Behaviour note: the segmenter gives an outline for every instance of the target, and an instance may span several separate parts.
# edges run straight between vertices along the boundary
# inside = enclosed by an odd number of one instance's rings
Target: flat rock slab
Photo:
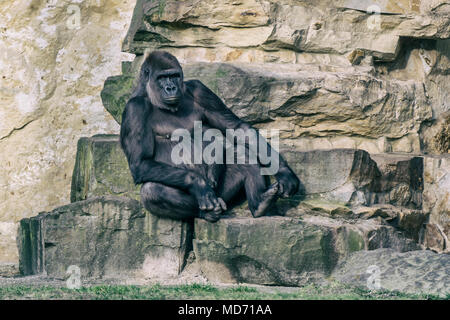
[[[419,157],[407,156],[397,157],[389,155],[379,155],[375,157],[376,161],[366,151],[355,149],[333,149],[329,150],[316,150],[305,152],[286,150],[281,152],[302,182],[301,190],[307,197],[342,203],[344,205],[359,205],[388,204],[407,207],[414,209],[420,209],[422,202],[423,180],[423,159]],[[99,135],[88,138],[81,138],[78,143],[78,148],[72,181],[71,202],[85,200],[94,196],[110,195],[125,196],[135,199],[139,199],[139,187],[134,185],[125,156],[120,146],[118,135]],[[381,170],[377,167],[379,161]]]
[[[97,135],[90,138],[81,138],[78,142],[75,167],[72,178],[71,195],[71,202],[79,201],[98,196],[106,195],[127,196],[136,199],[139,197],[139,187],[135,186],[129,170],[126,158],[120,146],[118,135]]]
[[[341,260],[346,258],[350,253],[355,251],[388,247],[398,251],[417,250],[418,246],[391,227],[379,224],[374,220],[367,220],[352,224],[323,217],[308,216],[303,219],[284,217],[265,217],[256,219],[240,217],[232,218],[225,218],[213,224],[199,219],[195,220],[195,234],[193,242],[194,251],[202,272],[211,282],[233,283],[242,282],[266,285],[282,285],[295,286],[320,281],[327,277]]]
[[[379,290],[396,290],[401,292],[412,293],[436,294],[444,296],[450,294],[450,255],[446,254],[440,254],[427,250],[413,251],[401,253],[395,251],[391,249],[379,249],[371,251],[361,251],[353,253],[350,257],[337,268],[333,275],[336,280],[349,284],[371,289],[369,288],[376,286],[375,278],[379,278]]]
[[[328,136],[332,126],[334,132],[348,136],[354,135],[375,139],[386,137],[397,139],[405,136],[405,132],[418,133],[421,122],[430,119],[432,115],[431,108],[428,104],[422,87],[410,82],[395,80],[387,80],[375,77],[369,73],[363,73],[359,71],[339,70],[339,72],[324,72],[320,70],[309,70],[307,65],[217,63],[190,63],[183,66],[183,71],[186,79],[198,79],[219,96],[230,109],[243,120],[255,123],[265,123],[282,119],[288,117],[289,128],[275,122],[273,128],[293,130],[291,138],[295,139],[302,135],[313,136]],[[130,79],[136,79],[143,56],[138,56],[132,68],[124,68],[124,75],[107,79],[102,93],[104,106],[119,123],[126,103],[132,92],[134,86]],[[415,104],[416,111],[413,116],[409,111],[410,104]],[[121,90],[117,92],[117,86],[122,86]]]
[[[80,268],[82,277],[95,278],[114,278],[127,277],[150,278],[155,274],[176,275],[180,272],[185,262],[185,256],[190,249],[192,229],[188,224],[168,219],[160,219],[146,212],[138,201],[123,197],[104,196],[77,202],[31,218],[21,220],[18,239],[20,262],[20,270],[22,275],[43,274],[56,278],[65,278],[68,267],[74,264]]]

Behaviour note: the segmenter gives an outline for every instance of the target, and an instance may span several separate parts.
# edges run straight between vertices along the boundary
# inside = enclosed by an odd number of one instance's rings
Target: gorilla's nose
[[[165,90],[168,95],[175,95],[177,91],[177,87],[173,85],[171,86],[166,86]]]

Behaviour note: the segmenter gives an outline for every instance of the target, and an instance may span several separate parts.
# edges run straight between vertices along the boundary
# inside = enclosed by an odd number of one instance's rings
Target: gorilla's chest
[[[158,137],[169,138],[173,135],[175,131],[186,130],[192,136],[194,132],[195,125],[199,123],[202,119],[202,115],[195,110],[191,109],[192,110],[184,110],[180,112],[174,113],[167,112],[159,110],[153,113],[149,120],[149,124],[152,129],[154,134]]]

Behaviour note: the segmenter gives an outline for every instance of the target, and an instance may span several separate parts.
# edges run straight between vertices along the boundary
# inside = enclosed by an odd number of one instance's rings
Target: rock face
[[[135,186],[129,171],[126,158],[120,146],[118,135],[100,135],[90,138],[81,138],[78,143],[76,161],[72,177],[71,202],[81,201],[95,196],[106,195],[125,195],[134,198],[139,198],[139,187]]]
[[[423,185],[419,178],[423,176],[423,158],[393,155],[375,157],[376,162],[366,151],[343,149],[304,152],[288,151],[282,152],[302,182],[303,194],[287,200],[280,200],[277,207],[280,215],[258,219],[251,218],[248,210],[239,207],[230,212],[231,216],[226,217],[214,224],[196,219],[194,229],[189,224],[168,220],[163,220],[144,212],[138,201],[139,196],[131,178],[125,156],[120,148],[118,135],[99,135],[91,138],[83,138],[79,142],[72,187],[72,204],[21,221],[18,242],[20,254],[20,269],[23,274],[47,273],[49,276],[63,278],[69,265],[79,265],[85,277],[146,277],[175,274],[181,270],[188,252],[192,245],[201,270],[210,281],[287,285],[297,285],[323,280],[333,272],[338,264],[354,251],[390,248],[400,252],[422,248],[418,243],[423,224],[429,216],[421,210]],[[399,199],[395,191],[404,186]],[[157,269],[164,264],[164,270]]]
[[[391,227],[379,224],[373,220],[350,224],[338,220],[315,216],[307,216],[302,219],[285,217],[242,218],[222,219],[214,225],[203,220],[195,219],[195,237],[193,243],[194,251],[202,271],[209,280],[219,282],[242,282],[272,285],[288,285],[295,286],[322,280],[334,270],[338,262],[347,257],[351,252],[386,247],[401,251],[413,250],[418,247],[414,242],[406,238]]]
[[[311,144],[315,141],[306,137],[327,137],[331,128],[338,136],[331,139],[331,144],[324,144],[319,149],[357,146],[372,152],[421,152],[418,133],[422,122],[431,119],[432,113],[423,86],[411,81],[381,79],[368,73],[368,68],[357,68],[332,67],[328,70],[322,70],[315,66],[293,65],[217,63],[191,63],[184,66],[185,79],[199,79],[215,92],[239,117],[256,124],[261,128],[281,128],[282,144],[295,146],[297,150],[311,150]],[[135,78],[142,58],[137,58],[134,66],[126,68],[134,73],[107,79],[102,95],[106,107],[119,123],[124,106],[132,91],[133,83],[129,79]],[[365,139],[342,138],[346,136],[361,136]],[[123,85],[118,92],[118,85]],[[315,140],[316,144],[320,145],[319,140]],[[414,113],[410,112],[411,108],[415,109]]]
[[[337,1],[251,0],[177,1],[173,0],[71,1],[41,2],[6,1],[0,5],[2,32],[0,62],[2,96],[0,112],[0,162],[4,164],[0,169],[0,262],[17,262],[17,251],[14,244],[18,220],[68,202],[77,139],[85,135],[117,133],[123,108],[132,89],[136,73],[146,53],[155,49],[169,50],[182,62],[188,79],[198,78],[211,88],[240,116],[252,122],[257,128],[280,129],[282,145],[298,151],[321,149],[351,148],[376,153],[447,154],[449,145],[448,116],[450,108],[448,72],[450,64],[449,11],[448,1],[392,0]],[[402,200],[403,186],[391,194],[400,202],[407,202],[411,191]],[[104,110],[99,94],[104,83],[101,99],[113,118]],[[110,190],[114,194],[122,194],[121,190]],[[444,230],[444,225],[429,221]]]
[[[348,259],[339,266],[333,274],[334,278],[342,282],[362,287],[366,289],[370,288],[375,285],[375,277],[379,279],[378,289],[385,290],[396,290],[401,292],[414,293],[436,294],[444,297],[450,293],[450,255],[446,254],[437,254],[427,250],[423,251],[413,251],[402,253],[396,252],[391,249],[379,249],[371,251],[361,251],[353,253]]]
[[[0,175],[0,185],[13,196],[0,207],[0,248],[5,248],[14,236],[17,221],[31,214],[28,209],[45,210],[69,198],[61,193],[70,178],[73,162],[68,161],[81,134],[116,133],[123,109],[132,91],[140,65],[149,51],[161,48],[172,53],[182,62],[186,80],[199,79],[209,87],[239,116],[261,129],[279,129],[282,152],[302,182],[302,194],[278,202],[278,216],[251,219],[245,206],[236,208],[214,225],[198,218],[193,224],[160,219],[144,211],[139,202],[138,187],[133,184],[125,157],[115,135],[99,135],[79,140],[72,178],[71,204],[20,221],[18,239],[21,274],[44,274],[64,279],[69,265],[78,265],[84,278],[144,278],[177,275],[182,269],[192,248],[202,273],[211,281],[244,282],[273,285],[299,285],[332,277],[347,282],[364,285],[368,264],[380,264],[382,288],[416,292],[420,286],[427,292],[444,293],[448,283],[447,256],[421,251],[405,252],[426,247],[439,252],[449,250],[448,147],[450,6],[446,1],[390,0],[339,1],[249,0],[178,1],[172,0],[137,0],[130,28],[123,44],[123,50],[136,56],[134,61],[122,61],[122,74],[108,78],[101,93],[103,104],[112,117],[98,110],[98,93],[105,78],[118,69],[103,61],[119,61],[119,51],[108,40],[118,35],[107,31],[123,27],[112,20],[128,2],[112,3],[95,8],[83,2],[83,23],[75,34],[53,23],[68,8],[57,4],[32,4],[28,6],[0,5],[0,12],[8,8],[4,25],[8,50],[3,59],[8,62],[26,48],[8,40],[28,33],[20,28],[22,15],[13,20],[15,9],[37,18],[30,24],[39,36],[29,36],[33,41],[33,72],[8,72],[6,90],[24,82],[20,74],[32,75],[27,83],[38,83],[39,87],[6,95],[7,117],[15,120],[0,126],[0,144],[8,174]],[[23,144],[22,132],[46,145]],[[21,199],[20,214],[10,208],[17,196]],[[92,54],[91,50],[102,52],[114,51],[115,55]],[[48,56],[57,58],[49,66],[45,62]],[[2,267],[0,273],[11,273],[10,267]],[[36,194],[35,186],[45,190]],[[64,111],[57,109],[63,100]]]
[[[281,152],[300,179],[302,184],[302,193],[309,199],[319,199],[350,206],[370,206],[375,204],[390,205],[413,209],[422,209],[423,175],[423,157],[414,157],[402,155],[376,155],[373,159],[366,151],[347,149],[334,149],[303,152],[287,150]],[[72,202],[83,200],[93,196],[110,195],[124,195],[135,199],[139,199],[139,189],[133,183],[125,156],[120,148],[119,137],[114,135],[101,135],[88,138],[79,139],[77,158],[73,175],[71,197]]]
[[[430,213],[429,220],[425,228],[424,238],[424,242],[427,247],[439,251],[450,251],[450,162],[450,155],[443,157],[429,156],[424,158],[424,183],[425,187],[424,194],[424,210]]]
[[[150,51],[161,49],[171,52],[182,62],[186,80],[199,79],[215,92],[237,115],[261,129],[276,129],[280,131],[282,149],[302,181],[307,200],[321,200],[304,205],[329,214],[346,212],[359,217],[381,216],[416,240],[437,251],[448,251],[449,184],[446,178],[449,166],[447,156],[450,138],[448,133],[449,91],[448,71],[450,64],[450,5],[445,1],[391,0],[339,1],[296,1],[248,0],[236,2],[226,0],[202,1],[142,0],[137,2],[131,25],[123,46],[124,51],[136,54],[134,62],[124,62],[121,75],[106,80],[102,96],[106,108],[119,123],[124,106],[132,91],[140,65]],[[342,147],[361,151],[335,151]]]
[[[400,36],[405,37],[445,39],[449,38],[448,6],[442,1],[433,1],[432,5],[421,5],[420,1],[403,1],[402,5],[398,5],[393,1],[322,1],[311,3],[300,1],[245,0],[238,3],[226,0],[200,2],[193,0],[180,2],[175,0],[151,1],[142,0],[137,2],[134,18],[124,45],[125,52],[142,53],[145,49],[163,46],[172,47],[216,48],[220,46],[227,48],[223,57],[237,55],[270,57],[270,53],[264,54],[263,49],[275,51],[283,49],[293,52],[300,51],[343,54],[354,49],[365,50],[378,59],[395,59]],[[370,17],[367,13],[376,12],[386,14],[381,17]],[[178,25],[178,32],[171,32],[170,27]]]
[[[149,278],[162,274],[166,276],[176,275],[182,269],[186,254],[190,249],[192,232],[189,224],[166,219],[160,219],[144,211],[138,201],[123,197],[104,196],[106,197],[96,197],[61,207],[47,213],[42,213],[35,217],[23,219],[20,224],[18,243],[20,255],[20,272],[25,275],[44,273],[53,278],[65,278],[68,267],[74,264],[80,268],[82,277],[99,278],[115,278],[132,277]]]
[[[447,78],[450,33],[449,4],[442,0],[427,2],[415,0],[395,1],[317,1],[313,4],[303,1],[246,0],[238,3],[226,0],[218,0],[211,2],[162,0],[158,1],[141,0],[137,4],[131,26],[123,46],[124,51],[137,54],[135,61],[124,68],[122,77],[111,78],[106,82],[103,94],[105,106],[118,121],[132,86],[132,80],[147,52],[162,48],[174,54],[184,65],[186,78],[199,78],[216,93],[240,116],[264,128],[282,128],[283,143],[295,145],[297,150],[305,150],[349,147],[362,149],[374,153],[395,152],[420,153],[423,149],[446,154],[449,149],[436,141],[435,137],[443,134],[448,140],[448,134],[441,123],[449,109],[447,93],[448,83]]]
[[[104,108],[101,101],[100,92],[107,77],[120,73],[121,61],[132,58],[130,54],[121,53],[121,44],[130,23],[135,0],[115,0],[73,1],[69,0],[47,1],[33,1],[10,0],[0,2],[0,88],[0,201],[0,263],[18,263],[18,255],[15,241],[19,220],[64,204],[69,201],[71,177],[76,153],[76,143],[80,137],[103,133],[118,133],[119,126]]]

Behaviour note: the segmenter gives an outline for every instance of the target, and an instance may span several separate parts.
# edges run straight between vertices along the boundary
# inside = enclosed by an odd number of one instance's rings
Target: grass
[[[152,300],[173,300],[182,299],[205,300],[209,299],[220,300],[228,299],[233,300],[314,300],[320,299],[343,300],[398,300],[411,299],[418,300],[443,299],[433,295],[414,295],[395,292],[371,291],[339,285],[317,286],[312,285],[299,288],[288,293],[273,288],[269,291],[245,286],[219,288],[211,285],[190,284],[192,285],[166,286],[159,285],[145,286],[106,285],[83,287],[79,289],[70,289],[62,287],[40,286],[24,286],[20,285],[0,287],[0,300],[11,299],[34,299],[45,300],[49,299],[68,300],[137,300],[141,299]],[[444,299],[450,299],[449,295]]]

